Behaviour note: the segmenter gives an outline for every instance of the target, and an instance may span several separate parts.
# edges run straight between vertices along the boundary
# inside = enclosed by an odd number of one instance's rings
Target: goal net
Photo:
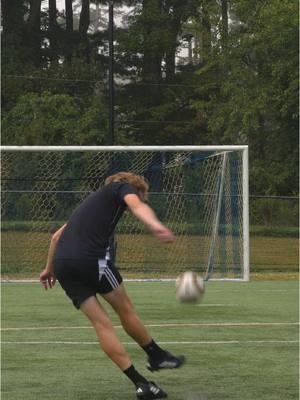
[[[36,277],[44,266],[52,233],[67,221],[71,213],[89,193],[102,187],[107,176],[122,171],[128,171],[145,176],[150,184],[149,203],[159,217],[176,235],[176,242],[167,245],[159,243],[142,223],[129,214],[125,215],[118,225],[116,233],[116,263],[125,278],[173,278],[185,270],[196,271],[206,278],[249,280],[248,229],[248,146],[206,147],[187,146],[177,147],[59,147],[3,146],[1,167],[2,191],[2,279]]]

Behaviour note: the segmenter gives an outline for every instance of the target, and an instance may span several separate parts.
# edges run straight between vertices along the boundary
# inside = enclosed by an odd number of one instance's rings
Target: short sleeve
[[[126,183],[123,183],[120,187],[118,191],[119,195],[119,199],[122,201],[124,201],[124,197],[129,194],[133,194],[138,195],[138,192],[136,188],[130,184]]]

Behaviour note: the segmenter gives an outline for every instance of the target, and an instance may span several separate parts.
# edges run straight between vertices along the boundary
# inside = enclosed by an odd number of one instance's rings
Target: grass
[[[294,281],[232,283],[208,282],[203,302],[199,305],[182,305],[175,300],[173,283],[126,283],[127,289],[146,325],[157,325],[149,328],[154,338],[172,352],[186,354],[188,362],[181,370],[165,371],[152,375],[145,369],[145,356],[142,350],[131,341],[120,328],[116,328],[121,339],[139,370],[159,383],[168,393],[170,400],[293,400],[299,397],[298,376],[298,283]],[[47,399],[70,400],[127,400],[135,398],[133,386],[99,349],[94,332],[80,312],[74,309],[58,284],[52,291],[44,292],[37,284],[2,284],[2,400],[24,400]],[[115,325],[120,324],[112,311],[108,309]]]
[[[279,272],[288,271],[298,271],[299,251],[299,240],[296,238],[286,238],[264,237],[250,237],[250,257],[251,271],[255,272],[262,271],[267,272],[271,270]]]
[[[177,260],[181,260],[184,253],[184,266],[188,269],[195,269],[195,259],[198,265],[206,266],[210,242],[207,237],[194,235],[186,238],[180,238],[171,246],[160,245],[155,238],[150,235],[138,235],[133,237],[129,235],[121,235],[118,247],[118,258],[123,261],[119,264],[129,275],[141,273],[148,266],[147,274],[153,273],[167,276],[178,274]],[[37,232],[5,231],[2,235],[2,275],[4,279],[37,277],[46,260],[50,237],[48,233]],[[299,253],[298,238],[251,236],[250,241],[250,270],[257,275],[267,273],[292,273],[288,277],[297,276],[298,270]],[[162,271],[162,263],[166,268]]]

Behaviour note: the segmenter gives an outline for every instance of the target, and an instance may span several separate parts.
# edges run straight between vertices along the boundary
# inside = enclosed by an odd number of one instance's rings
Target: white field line
[[[252,345],[261,344],[295,344],[299,343],[299,340],[267,340],[249,341],[230,340],[226,341],[162,341],[157,343],[160,345],[221,345],[223,344],[228,345],[235,345],[254,344]],[[76,341],[3,341],[2,344],[11,345],[73,345],[99,345],[99,343],[95,341],[91,342],[81,341],[82,342]],[[133,345],[137,346],[137,343],[131,342],[121,342],[125,345]]]
[[[169,328],[192,327],[258,327],[281,326],[296,326],[300,324],[299,322],[254,322],[244,323],[234,322],[232,323],[182,323],[184,324],[177,323],[155,324],[145,324],[146,327],[153,328],[157,327],[160,328]],[[94,328],[90,326],[43,326],[45,327],[39,326],[41,327],[15,327],[1,328],[0,331],[29,331],[60,330],[71,330],[90,329]],[[123,327],[120,325],[115,325],[114,328],[119,329]]]
[[[8,280],[2,278],[0,281],[1,284],[40,284],[39,280],[35,279],[13,280],[6,279]],[[125,282],[136,283],[146,282],[147,283],[156,283],[175,282],[175,279],[171,278],[169,279],[150,279],[146,280],[140,279],[124,279]],[[299,289],[297,288],[283,289],[258,289],[260,288],[253,289],[251,286],[251,290],[257,292],[284,292],[299,291]],[[224,290],[222,289],[218,289],[210,288],[210,292],[212,293],[217,292],[224,292]],[[234,288],[229,289],[233,292],[238,292],[241,290]],[[247,282],[242,282],[245,287],[247,287]],[[238,281],[234,283],[241,283],[241,281]],[[226,281],[225,284],[226,286]],[[208,285],[210,284],[209,282]]]
[[[274,293],[278,292],[282,292],[284,293],[294,291],[298,291],[300,290],[296,288],[284,289],[259,289],[251,287],[248,288],[251,290],[251,294],[252,292],[259,293],[265,293],[274,292]],[[226,290],[221,289],[217,289],[211,288],[209,290],[214,293],[217,292],[223,292]],[[236,292],[235,293],[241,292],[241,290],[234,288],[229,290],[232,292]]]
[[[237,307],[240,305],[236,304],[195,304],[195,306],[202,307]]]

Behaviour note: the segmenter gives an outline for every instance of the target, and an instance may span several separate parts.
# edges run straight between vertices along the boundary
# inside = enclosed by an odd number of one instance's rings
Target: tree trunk
[[[160,82],[161,78],[161,70],[162,56],[159,55],[154,53],[147,50],[144,51],[143,64],[143,70],[142,72],[143,80],[149,82],[156,83]]]
[[[41,46],[41,32],[40,28],[41,20],[41,0],[30,0],[30,11],[26,26],[27,28],[27,34],[24,38],[24,45],[28,48],[29,52],[28,57],[33,61],[36,66],[40,66],[42,61]]]
[[[1,8],[3,21],[3,34],[5,35],[9,33],[20,33],[23,26],[24,25],[23,20],[23,0],[2,0],[1,4]]]
[[[211,27],[210,16],[208,10],[203,5],[202,10],[202,18],[201,16],[202,26],[204,31],[202,36],[201,41],[200,57],[202,62],[204,62],[209,58],[211,51]]]
[[[26,63],[23,40],[24,40],[24,15],[23,0],[2,0],[1,4],[2,20],[3,33],[2,36],[2,49],[1,58],[2,72],[3,74],[12,73],[19,73],[24,71],[24,64]],[[6,87],[7,83],[3,83],[2,92],[3,111],[9,103],[10,93],[11,91]],[[7,90],[7,96],[5,93]]]
[[[166,53],[166,80],[170,83],[173,79],[175,75],[175,71],[176,65],[175,61],[176,53],[176,46],[172,46]]]
[[[73,49],[73,10],[72,6],[73,0],[65,0],[66,21],[66,36],[65,34],[66,39],[65,44],[65,59],[67,64],[71,65],[72,61]]]
[[[145,22],[144,25],[144,48],[143,63],[142,72],[143,80],[155,83],[159,82],[161,79],[161,72],[162,54],[160,54],[157,48],[153,48],[153,44],[151,41],[151,36],[152,32],[156,29],[156,25],[155,16],[161,12],[161,0],[143,0],[143,8],[142,17]]]
[[[29,17],[27,23],[27,27],[29,31],[40,32],[40,28],[41,8],[41,0],[30,0],[30,12]]]
[[[82,0],[82,6],[80,16],[79,27],[79,31],[80,35],[86,36],[90,22],[90,0]]]
[[[56,26],[56,0],[49,0],[49,26],[50,30],[55,30]]]
[[[58,62],[58,34],[57,13],[56,0],[49,0],[49,32],[50,48],[51,52],[50,54],[51,62],[55,64],[59,63]]]
[[[73,15],[72,0],[65,0],[66,21],[66,30],[68,33],[72,33],[73,31]]]
[[[225,49],[226,49],[227,45],[228,33],[228,0],[221,0],[222,21],[221,28],[221,36],[222,48]]]
[[[90,59],[90,53],[89,42],[88,38],[87,33],[90,23],[90,0],[82,0],[82,6],[80,15],[79,26],[79,38],[80,42],[79,51],[79,55],[80,57],[84,56],[86,60],[86,61],[89,65]]]
[[[95,20],[94,25],[94,29],[93,33],[97,33],[100,27],[101,11],[99,3],[96,4]]]
[[[171,32],[169,42],[168,48],[166,52],[166,78],[169,82],[173,80],[175,76],[176,62],[176,52],[178,44],[177,40],[179,32],[180,32],[181,28],[181,17],[180,13],[176,11],[175,6],[174,8],[174,13],[173,17],[170,21],[169,31]]]

